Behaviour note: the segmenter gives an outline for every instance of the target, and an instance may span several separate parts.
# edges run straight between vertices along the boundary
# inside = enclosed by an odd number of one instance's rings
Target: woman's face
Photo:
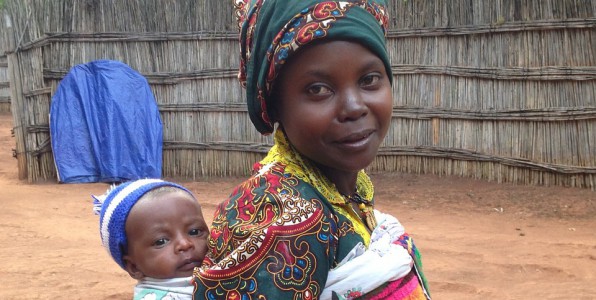
[[[355,42],[341,41],[331,41],[309,46],[296,53],[282,70],[282,74],[276,82],[276,105],[275,112],[277,120],[285,131],[292,145],[302,154],[314,161],[328,176],[333,172],[348,173],[356,172],[371,164],[389,127],[392,111],[392,92],[389,78],[382,60],[366,48]]]

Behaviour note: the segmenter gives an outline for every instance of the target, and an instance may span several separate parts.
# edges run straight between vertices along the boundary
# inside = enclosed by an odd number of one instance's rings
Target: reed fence
[[[388,48],[394,72],[394,102],[392,126],[370,171],[425,173],[466,176],[480,179],[523,184],[558,185],[596,189],[596,0],[469,1],[465,0],[391,0],[389,6],[391,27],[388,33]],[[33,181],[56,179],[49,140],[47,116],[52,93],[72,66],[98,59],[120,60],[147,77],[158,103],[164,126],[163,176],[186,177],[247,175],[251,167],[270,147],[272,138],[260,136],[250,123],[243,98],[244,92],[237,82],[238,48],[231,1],[203,0],[143,0],[6,0],[5,10],[12,22],[11,32],[3,37],[13,41],[7,55],[20,177]]]
[[[0,113],[5,112],[10,112],[10,83],[8,79],[8,64],[7,59],[5,55],[0,55]]]
[[[8,34],[8,29],[11,25],[7,20],[4,13],[0,9],[0,113],[10,112],[10,82],[8,76],[8,63],[6,55],[4,54],[7,49],[8,51],[8,45],[6,42],[2,42],[7,38],[3,37]]]

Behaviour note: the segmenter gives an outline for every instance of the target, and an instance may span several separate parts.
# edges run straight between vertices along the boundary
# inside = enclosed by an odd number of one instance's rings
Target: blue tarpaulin
[[[146,79],[140,74],[122,62],[107,60],[98,60],[73,67],[60,83],[52,99],[50,111],[50,130],[52,149],[58,174],[59,181],[65,183],[118,182],[142,178],[160,178],[162,161],[162,125],[156,101]]]

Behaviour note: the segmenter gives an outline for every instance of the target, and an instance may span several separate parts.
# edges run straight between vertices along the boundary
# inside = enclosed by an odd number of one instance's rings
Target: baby
[[[320,297],[321,300],[328,299],[346,300],[359,299],[366,294],[384,287],[388,283],[396,285],[400,285],[406,289],[413,288],[412,283],[403,283],[403,279],[415,265],[410,253],[414,246],[401,223],[393,216],[374,210],[377,225],[371,234],[370,246],[366,248],[362,243],[357,244],[336,268],[329,271],[325,287]],[[372,299],[385,299],[377,297]]]
[[[199,204],[190,191],[177,184],[157,179],[142,179],[124,183],[110,190],[104,195],[95,198],[95,211],[100,214],[100,231],[102,243],[114,260],[133,278],[139,280],[134,290],[134,299],[192,299],[193,289],[191,281],[194,268],[201,265],[207,250],[208,227],[205,221]]]

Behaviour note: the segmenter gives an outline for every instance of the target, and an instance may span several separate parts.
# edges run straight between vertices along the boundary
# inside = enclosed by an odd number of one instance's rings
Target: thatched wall
[[[192,177],[207,175],[228,175],[244,173],[262,154],[266,147],[257,148],[257,152],[241,150],[255,149],[254,145],[269,144],[268,140],[252,130],[242,98],[242,90],[236,82],[234,69],[237,65],[237,40],[235,34],[229,34],[233,24],[231,9],[220,9],[221,1],[167,1],[167,9],[165,1],[7,1],[7,8],[14,20],[14,35],[17,39],[17,51],[10,54],[19,68],[14,68],[15,78],[23,78],[20,85],[21,94],[16,96],[19,107],[15,113],[20,124],[15,124],[15,134],[22,145],[17,145],[20,177],[33,181],[56,178],[49,140],[47,118],[51,96],[60,81],[72,66],[98,59],[120,60],[147,77],[161,110],[164,124],[164,176]]]
[[[574,0],[478,1],[392,0],[390,6],[392,28],[389,34],[389,48],[395,77],[393,126],[371,170],[450,174],[507,182],[596,188],[596,0]],[[101,58],[123,61],[147,77],[159,104],[164,126],[164,176],[194,177],[247,174],[253,162],[263,155],[272,140],[258,135],[248,120],[242,92],[235,78],[238,61],[231,0],[168,1],[167,12],[163,1],[53,0],[7,0],[7,9],[12,17],[17,48],[8,55],[9,64],[20,68],[11,68],[17,111],[12,111],[23,124],[15,124],[20,174],[31,181],[55,178],[47,127],[50,98],[60,80],[72,66]]]
[[[373,169],[442,174],[452,174],[499,181],[533,184],[596,187],[596,1],[529,0],[525,1],[429,1],[392,1],[393,30],[389,35],[389,46],[396,79],[395,90],[394,125],[381,152],[387,155],[377,161]]]
[[[10,83],[8,77],[8,64],[7,59],[5,55],[0,55],[0,112],[10,112]]]
[[[8,43],[8,39],[4,36],[8,34],[8,27],[12,25],[6,21],[4,11],[0,8],[0,113],[5,112],[10,112],[10,81],[8,77],[8,63],[6,55],[4,53],[9,47]]]

